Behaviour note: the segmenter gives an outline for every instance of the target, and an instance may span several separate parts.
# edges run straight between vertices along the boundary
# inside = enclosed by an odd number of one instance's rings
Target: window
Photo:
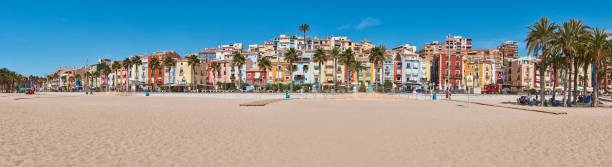
[[[247,77],[251,77],[251,73],[247,73]]]

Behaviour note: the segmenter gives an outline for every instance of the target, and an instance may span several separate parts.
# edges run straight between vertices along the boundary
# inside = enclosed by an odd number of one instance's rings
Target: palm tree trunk
[[[596,107],[598,106],[598,102],[599,86],[600,85],[599,80],[599,72],[600,60],[596,60],[593,64],[594,68],[593,69],[593,79],[592,86],[593,84],[592,98],[592,102],[591,106]]]
[[[238,79],[237,77],[238,83],[238,89],[241,93],[242,90],[241,85],[241,74],[240,65],[238,68]]]
[[[335,57],[334,58],[334,63],[333,67],[334,65],[333,73],[334,77],[333,75],[333,82],[332,93],[335,93],[335,89],[337,77],[336,71],[337,69],[337,61]]]
[[[194,92],[195,90],[195,81],[194,77],[195,79],[194,73],[195,69],[194,66],[196,65],[192,65],[191,73],[192,89],[191,91]]]
[[[544,75],[545,69],[545,59],[543,55],[542,61],[540,63],[540,103],[541,101],[540,106],[544,106],[545,98],[545,73]]]
[[[587,85],[588,81],[587,83],[588,79],[588,66],[589,64],[585,62],[583,70],[584,73],[583,74],[584,78],[583,76],[584,79],[583,84],[584,82],[583,86],[583,90],[585,97],[587,94]]]
[[[556,87],[558,83],[558,78],[557,67],[555,66],[553,66],[553,73],[554,77],[550,79],[554,79],[553,85],[552,88],[552,95],[553,103],[556,99]]]
[[[207,61],[206,64],[204,79],[204,89],[207,90],[208,77],[209,71],[209,65]]]
[[[325,77],[324,79],[323,75],[323,65],[325,65],[321,62],[319,62],[319,91],[322,92],[323,92],[323,85]]]
[[[266,79],[262,79],[262,84],[264,92],[265,93],[267,89],[266,88],[266,82],[267,84]],[[267,76],[267,72],[268,71],[264,70],[264,76],[261,78],[266,78]]]
[[[293,73],[293,63],[290,63],[290,69],[289,67],[290,74],[289,72],[291,82],[290,87],[290,88],[289,92],[293,92],[294,83],[293,80],[294,80],[292,75]]]
[[[577,95],[578,89],[577,91],[578,85],[578,77],[577,79],[578,73],[578,61],[577,57],[574,58],[573,67],[573,77],[574,75],[573,82],[573,91],[572,95],[573,95],[572,103],[576,104],[577,100]]]
[[[563,107],[567,107],[567,104],[569,100],[567,100],[568,92],[567,87],[568,89],[568,83],[569,79],[568,81],[569,74],[568,72],[570,68],[568,68],[566,67],[564,71],[565,71],[565,74],[563,78],[564,82],[563,87],[564,87],[563,92],[563,97],[562,104],[563,102]]]

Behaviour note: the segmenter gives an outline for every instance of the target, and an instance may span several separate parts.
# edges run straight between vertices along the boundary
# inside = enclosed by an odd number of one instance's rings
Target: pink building
[[[218,82],[227,83],[231,82],[231,77],[230,77],[232,72],[231,71],[231,61],[229,60],[217,60],[213,61],[219,63],[220,67],[219,71],[213,71],[213,69],[210,69],[209,71],[209,75],[208,80],[207,82],[211,84],[214,83],[216,84]]]

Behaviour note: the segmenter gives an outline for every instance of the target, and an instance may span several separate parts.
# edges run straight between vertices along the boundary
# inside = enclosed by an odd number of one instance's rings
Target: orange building
[[[176,59],[180,58],[180,55],[173,51],[156,51],[154,54],[146,56],[147,62],[147,73],[148,77],[147,84],[149,86],[153,86],[153,84],[156,84],[155,88],[163,84],[165,79],[164,75],[165,77],[166,68],[164,64],[164,59],[165,61],[166,57],[171,57]],[[149,67],[150,64],[153,57],[154,57],[160,62],[161,68],[153,70]]]

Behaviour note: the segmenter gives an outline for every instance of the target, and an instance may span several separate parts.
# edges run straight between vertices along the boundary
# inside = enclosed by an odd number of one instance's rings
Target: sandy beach
[[[508,166],[612,166],[612,108],[579,108],[568,110],[568,114],[556,115],[441,100],[436,101],[412,99],[408,97],[362,96],[347,95],[331,97],[309,97],[285,100],[260,107],[242,107],[238,104],[255,100],[248,98],[221,98],[165,96],[133,96],[41,95],[31,96],[0,93],[0,166],[222,166],[251,166],[274,167],[299,166]],[[498,103],[507,99],[485,97],[474,98],[485,102]]]

